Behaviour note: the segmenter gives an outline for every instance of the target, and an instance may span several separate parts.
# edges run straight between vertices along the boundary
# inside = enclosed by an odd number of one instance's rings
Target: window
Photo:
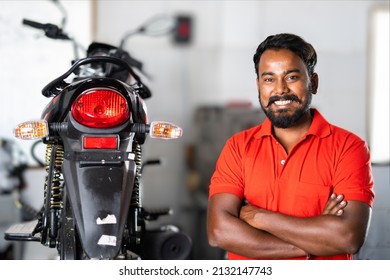
[[[372,11],[370,17],[369,41],[368,82],[368,140],[373,164],[390,164],[390,136],[390,116],[389,114],[390,108],[389,94],[390,96],[389,83],[390,76],[389,69],[389,64],[390,60],[389,55],[390,50],[389,43],[389,36],[390,32],[389,27],[389,6],[376,6]]]

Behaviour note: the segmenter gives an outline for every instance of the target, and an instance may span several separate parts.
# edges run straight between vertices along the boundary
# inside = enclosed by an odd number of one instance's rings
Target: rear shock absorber
[[[134,183],[132,194],[131,202],[131,206],[143,207],[142,206],[140,184],[142,165],[142,150],[141,145],[134,141],[133,146],[133,150],[135,155],[135,159],[136,169]]]
[[[136,168],[133,188],[131,197],[129,218],[131,227],[129,228],[130,238],[130,243],[137,246],[140,242],[140,236],[144,226],[140,220],[141,210],[142,212],[141,189],[141,182],[140,184],[142,165],[142,152],[141,145],[135,141],[133,143],[132,149],[135,155],[135,160]]]
[[[64,157],[64,151],[62,145],[47,144],[46,151],[46,177],[44,191],[44,206],[43,225],[42,238],[41,242],[49,245],[49,247],[55,247],[58,230],[60,210],[63,208],[63,188],[62,165]]]

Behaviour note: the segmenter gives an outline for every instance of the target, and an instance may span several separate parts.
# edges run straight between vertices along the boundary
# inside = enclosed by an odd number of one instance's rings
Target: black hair
[[[314,73],[314,69],[317,62],[317,55],[315,50],[312,45],[308,43],[303,39],[297,35],[285,33],[278,34],[269,36],[257,47],[256,52],[253,57],[254,64],[257,77],[259,76],[258,70],[258,66],[260,58],[264,51],[268,49],[288,49],[296,54],[302,59],[306,66],[310,77]]]

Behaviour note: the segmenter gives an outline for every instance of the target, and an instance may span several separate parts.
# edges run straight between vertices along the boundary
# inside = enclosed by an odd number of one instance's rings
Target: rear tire
[[[70,202],[66,193],[66,187],[64,187],[64,191],[63,198],[64,203],[61,218],[61,223],[59,243],[58,249],[60,258],[62,260],[78,260],[85,259],[85,255],[82,248],[80,240],[78,237],[77,229],[75,223],[73,212]]]

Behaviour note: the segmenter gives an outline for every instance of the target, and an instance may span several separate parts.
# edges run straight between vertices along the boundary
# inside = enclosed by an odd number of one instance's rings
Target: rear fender
[[[136,164],[132,160],[114,164],[82,164],[78,161],[69,160],[65,159],[62,168],[66,187],[72,207],[76,225],[78,230],[83,248],[88,257],[92,259],[111,259],[118,255],[121,245],[123,232],[127,217],[134,180]]]

